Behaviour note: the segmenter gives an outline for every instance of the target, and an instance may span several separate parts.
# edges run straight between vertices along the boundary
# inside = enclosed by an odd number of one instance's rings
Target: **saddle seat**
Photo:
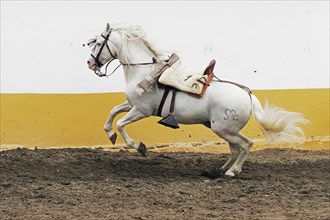
[[[213,72],[216,62],[215,60],[211,60],[209,64],[206,68],[196,68],[183,63],[180,59],[171,66],[164,71],[161,75],[158,80],[159,83],[164,85],[176,88],[177,90],[186,92],[191,94],[197,97],[202,97],[213,78],[214,75]]]

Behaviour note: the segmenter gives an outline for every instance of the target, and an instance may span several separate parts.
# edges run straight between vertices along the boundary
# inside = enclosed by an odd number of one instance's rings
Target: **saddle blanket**
[[[159,83],[173,87],[181,91],[199,95],[203,95],[203,88],[208,85],[210,76],[206,75],[203,75],[205,68],[198,68],[192,67],[178,59],[175,63],[164,71],[161,75],[158,80]]]

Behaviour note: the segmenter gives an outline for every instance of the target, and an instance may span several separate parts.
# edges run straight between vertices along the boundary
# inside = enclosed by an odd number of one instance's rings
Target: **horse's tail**
[[[305,136],[303,130],[298,125],[309,124],[309,120],[304,118],[301,113],[294,112],[290,112],[275,106],[271,105],[266,101],[264,109],[258,99],[253,95],[251,93],[252,105],[252,111],[255,118],[259,125],[260,125],[266,136],[266,140],[270,142],[284,142],[288,143],[292,142],[303,143],[305,140]]]

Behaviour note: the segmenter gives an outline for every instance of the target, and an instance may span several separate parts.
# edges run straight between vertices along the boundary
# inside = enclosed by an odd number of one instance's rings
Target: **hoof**
[[[112,144],[114,145],[116,143],[117,135],[115,132],[113,134],[109,135],[109,138]]]
[[[233,172],[229,170],[225,173],[226,176],[233,177],[235,176],[234,172]]]
[[[147,149],[145,145],[144,144],[140,142],[140,143],[138,147],[138,152],[139,152],[144,156],[146,156]]]

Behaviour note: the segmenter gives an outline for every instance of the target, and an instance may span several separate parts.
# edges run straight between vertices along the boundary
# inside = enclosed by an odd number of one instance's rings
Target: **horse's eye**
[[[101,43],[98,43],[95,45],[100,46],[101,46]]]

